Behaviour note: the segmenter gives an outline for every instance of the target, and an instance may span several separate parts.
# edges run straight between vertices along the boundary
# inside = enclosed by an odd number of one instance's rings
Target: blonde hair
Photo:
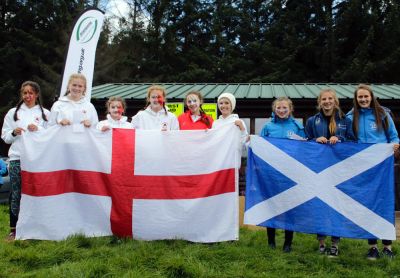
[[[151,85],[147,90],[146,104],[145,109],[150,105],[150,95],[152,91],[158,90],[162,92],[162,95],[164,99],[163,108],[165,112],[165,115],[169,114],[168,113],[165,105],[166,103],[166,92],[165,88],[159,85]]]
[[[166,91],[165,88],[159,85],[154,85],[150,86],[147,90],[147,101],[149,101],[151,92],[155,90],[159,90],[162,91],[162,94],[165,99],[166,95]]]
[[[280,102],[285,101],[287,102],[289,106],[290,116],[293,116],[294,107],[292,101],[287,97],[280,97],[276,99],[275,99],[272,104],[272,111],[274,112],[276,108],[277,103]]]
[[[66,95],[68,95],[70,93],[68,88],[72,81],[72,80],[76,79],[80,79],[84,81],[84,88],[85,88],[82,94],[84,96],[86,91],[87,85],[87,81],[86,77],[82,74],[78,73],[73,73],[75,74],[71,74],[68,81],[67,90],[65,94]]]
[[[107,113],[109,113],[109,107],[111,103],[112,102],[117,101],[121,103],[124,110],[125,112],[126,108],[126,103],[124,99],[118,96],[114,96],[110,97],[107,101],[106,104]]]
[[[318,105],[318,110],[322,111],[321,103],[321,99],[323,94],[325,93],[329,93],[333,96],[334,100],[334,106],[332,114],[330,117],[329,126],[329,130],[331,135],[334,135],[336,132],[337,127],[335,118],[337,113],[339,116],[339,118],[342,118],[343,116],[344,115],[339,106],[339,100],[336,94],[336,91],[330,88],[328,88],[320,91],[320,93],[317,99]]]

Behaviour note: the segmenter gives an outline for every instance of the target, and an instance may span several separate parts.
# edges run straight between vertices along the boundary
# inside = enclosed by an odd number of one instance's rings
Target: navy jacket
[[[316,139],[322,136],[327,138],[329,133],[328,128],[328,124],[326,119],[321,112],[309,118],[306,123],[306,133],[308,139]],[[336,129],[335,136],[339,138],[342,142],[347,141],[355,141],[355,137],[352,128],[352,122],[348,117],[344,116],[340,119],[338,112],[335,116],[336,125]]]

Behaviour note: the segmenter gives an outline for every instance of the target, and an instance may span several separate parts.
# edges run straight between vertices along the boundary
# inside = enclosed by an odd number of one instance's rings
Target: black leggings
[[[9,166],[10,185],[9,204],[10,222],[10,226],[11,228],[15,228],[18,220],[18,216],[20,207],[21,191],[21,174],[20,161],[18,160],[17,160],[10,161]]]
[[[275,238],[276,230],[275,228],[271,228],[267,227],[267,230],[268,244],[275,244]],[[284,245],[286,245],[290,246],[292,244],[293,236],[293,231],[285,230],[285,240]]]
[[[375,239],[368,239],[368,243],[369,245],[373,245],[377,244],[377,241],[379,240]],[[390,245],[392,244],[392,240],[382,240],[382,244],[385,245]]]

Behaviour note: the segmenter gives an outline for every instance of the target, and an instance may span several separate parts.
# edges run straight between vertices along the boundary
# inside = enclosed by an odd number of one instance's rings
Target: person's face
[[[122,103],[119,101],[111,101],[109,105],[109,113],[112,119],[116,120],[120,120],[124,112],[124,109]]]
[[[200,100],[198,96],[194,94],[189,94],[186,100],[186,104],[189,109],[193,115],[198,115],[200,110],[200,106],[201,104]]]
[[[30,107],[30,108],[36,105],[36,100],[37,102],[38,95],[30,85],[28,85],[24,87],[22,91],[22,99],[26,106]]]
[[[68,86],[68,89],[70,93],[70,98],[73,100],[77,100],[81,99],[86,89],[86,85],[84,80],[80,78],[75,78],[73,79],[72,79]]]
[[[290,107],[288,102],[286,101],[279,101],[275,104],[274,111],[275,115],[282,119],[288,118],[290,114]]]
[[[218,102],[218,107],[223,117],[229,116],[232,112],[231,102],[226,98],[221,98]]]
[[[320,99],[320,105],[322,108],[324,113],[331,113],[333,110],[335,106],[335,99],[332,93],[330,92],[323,92]]]
[[[371,104],[372,99],[371,94],[368,90],[363,89],[359,89],[357,92],[356,97],[357,95],[357,101],[360,107],[363,108],[369,108]]]
[[[149,101],[151,109],[155,111],[158,111],[162,109],[163,107],[164,100],[163,93],[161,90],[152,90],[150,93],[148,102]]]

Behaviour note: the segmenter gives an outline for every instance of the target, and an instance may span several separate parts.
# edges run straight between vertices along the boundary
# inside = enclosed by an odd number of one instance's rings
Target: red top
[[[193,130],[210,129],[212,126],[213,121],[212,117],[208,116],[205,113],[203,117],[206,117],[209,121],[210,125],[208,126],[200,119],[195,122],[193,122],[190,111],[188,111],[183,114],[182,114],[178,117],[179,127],[180,125],[180,130]]]

